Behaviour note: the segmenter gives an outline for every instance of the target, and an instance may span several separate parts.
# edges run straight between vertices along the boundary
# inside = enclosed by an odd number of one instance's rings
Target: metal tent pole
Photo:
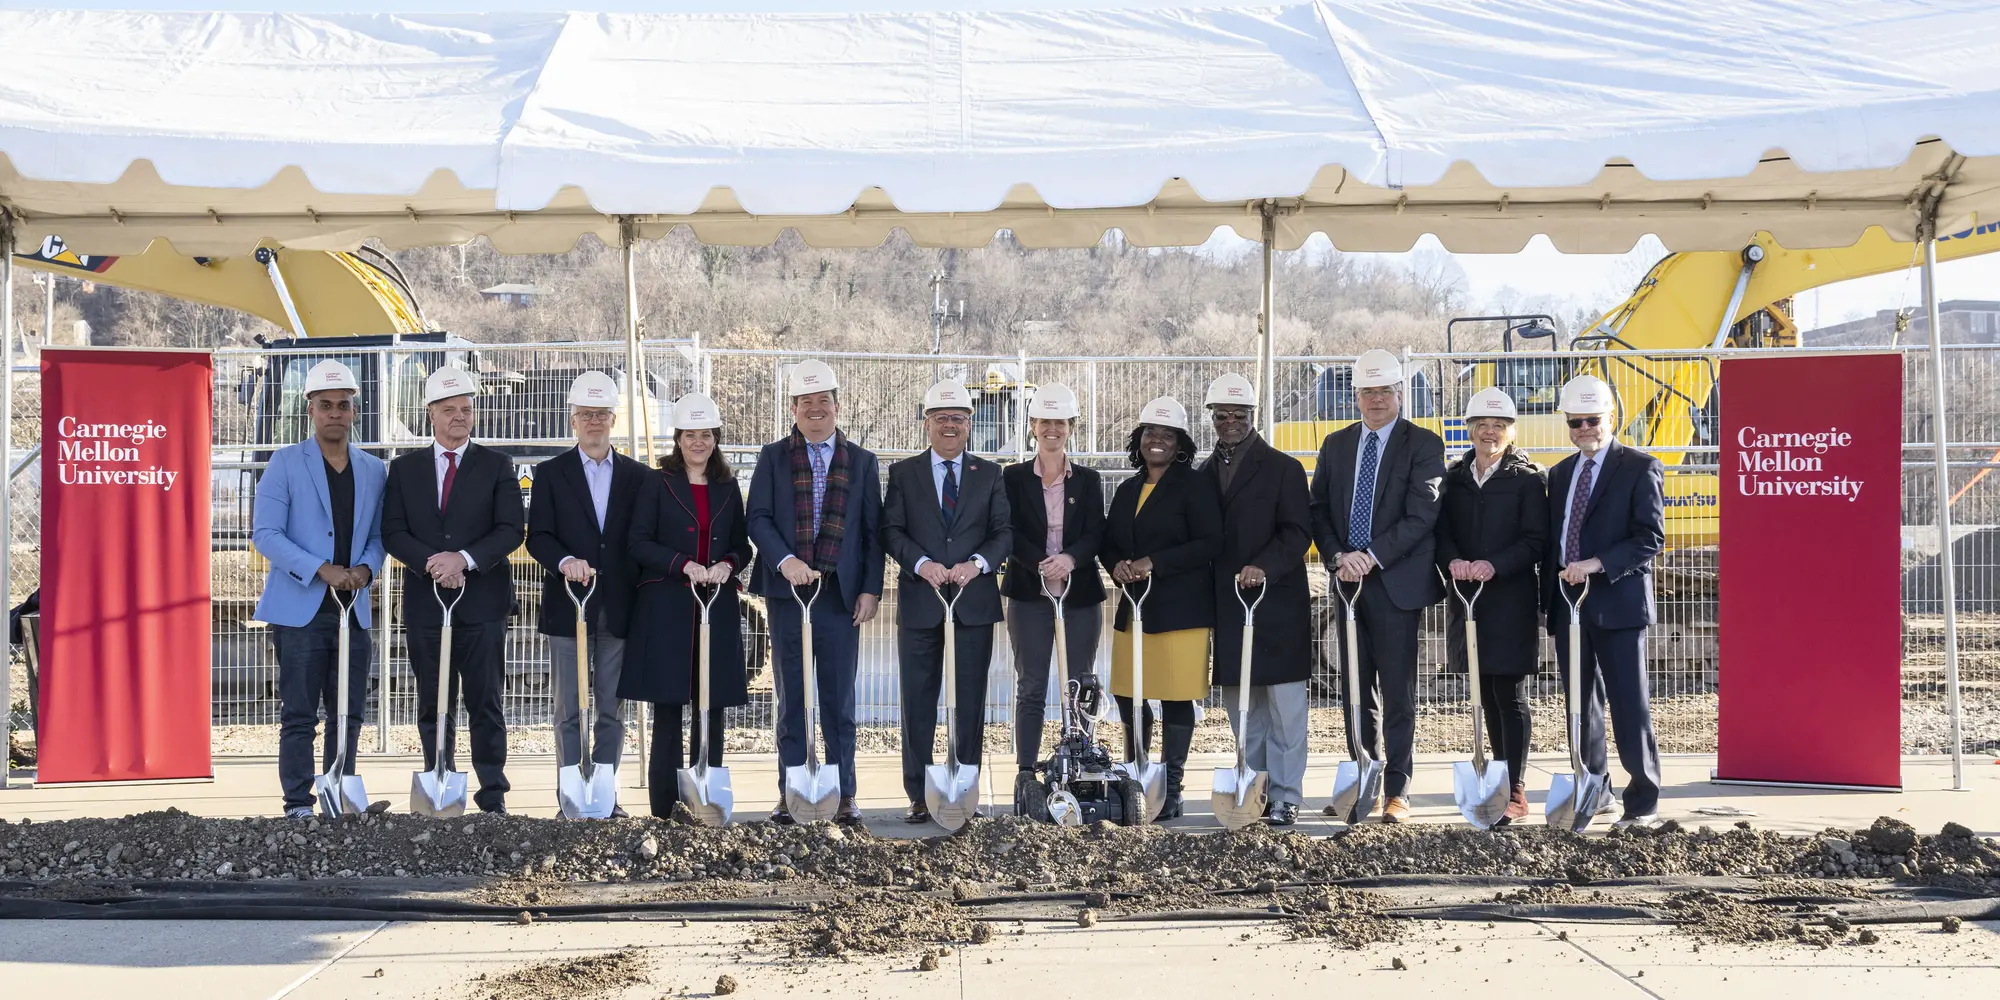
[[[1944,618],[1947,695],[1953,768],[1953,790],[1965,790],[1956,595],[1955,558],[1952,548],[1948,410],[1942,331],[1935,277],[1936,256],[1934,215],[1922,229],[1922,287],[1930,340],[1929,349],[1933,398],[1933,438],[1938,530],[1940,546],[1940,595]]]
[[[0,453],[6,460],[0,464],[11,470],[13,403],[13,261],[16,239],[13,217],[5,206],[0,206],[0,343],[4,343],[4,373],[0,373]],[[11,608],[11,560],[13,533],[12,480],[10,476],[0,486],[0,565],[0,594]],[[0,790],[9,787],[11,764],[12,705],[11,670],[5,670],[0,677]]]
[[[627,386],[626,403],[628,422],[628,452],[636,461],[639,455],[640,401],[645,389],[640,360],[639,324],[634,251],[637,235],[637,224],[628,217],[620,219],[620,234],[625,300],[625,325]],[[636,703],[638,761],[639,765],[638,787],[646,788],[649,768],[649,704],[642,701]],[[580,714],[579,725],[589,725],[589,720]]]
[[[1274,437],[1276,402],[1275,396],[1274,321],[1274,276],[1275,206],[1270,199],[1261,202],[1261,279],[1259,331],[1257,354],[1257,385],[1260,405],[1257,410],[1267,442]]]

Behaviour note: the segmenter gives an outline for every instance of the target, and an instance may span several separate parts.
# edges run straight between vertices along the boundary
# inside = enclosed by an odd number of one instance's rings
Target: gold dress
[[[1207,697],[1210,688],[1208,666],[1211,632],[1207,627],[1144,634],[1145,695],[1149,700],[1198,701]],[[1115,695],[1132,697],[1131,663],[1132,651],[1131,632],[1114,629],[1112,640],[1111,692]],[[1138,508],[1142,509],[1155,487],[1150,483],[1142,486]]]

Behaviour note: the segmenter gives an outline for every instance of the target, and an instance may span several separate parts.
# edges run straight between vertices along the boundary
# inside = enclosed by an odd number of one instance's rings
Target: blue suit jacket
[[[787,595],[790,588],[776,568],[787,555],[795,555],[795,495],[791,475],[791,437],[763,446],[752,477],[746,509],[749,536],[758,552],[750,580],[750,592],[760,595]],[[883,589],[884,552],[878,537],[881,513],[881,484],[878,458],[873,452],[847,441],[850,454],[848,504],[843,546],[836,569],[843,609],[852,611],[860,593],[880,595]]]
[[[330,496],[317,439],[310,438],[276,452],[258,483],[253,514],[253,545],[272,565],[255,614],[262,622],[295,627],[308,625],[321,606],[328,586],[316,576],[319,567],[333,559],[334,537]],[[356,475],[353,534],[354,565],[368,565],[375,579],[381,578],[385,559],[380,520],[386,476],[386,463],[349,443],[349,462]],[[355,595],[355,614],[363,628],[371,625],[369,595],[365,589]]]
[[[1614,441],[1607,448],[1600,469],[1601,479],[1595,485],[1584,512],[1579,559],[1598,558],[1604,570],[1593,576],[1581,609],[1585,623],[1608,629],[1637,628],[1655,623],[1652,561],[1664,548],[1663,466],[1657,458]],[[1574,454],[1555,465],[1548,478],[1549,543],[1543,577],[1548,626],[1552,635],[1563,636],[1569,620],[1569,606],[1556,589],[1563,564],[1564,524],[1570,484],[1579,460]]]

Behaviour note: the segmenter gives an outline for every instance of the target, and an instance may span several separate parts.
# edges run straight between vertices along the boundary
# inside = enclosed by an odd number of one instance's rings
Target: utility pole
[[[931,281],[933,293],[933,304],[931,312],[932,329],[931,354],[941,354],[942,338],[942,328],[947,316],[947,308],[942,292],[942,285],[945,275],[941,270],[933,274]]]

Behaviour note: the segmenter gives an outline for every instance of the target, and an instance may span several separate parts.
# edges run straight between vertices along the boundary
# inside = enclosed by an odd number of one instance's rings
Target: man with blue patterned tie
[[[1396,357],[1383,349],[1364,352],[1350,370],[1360,420],[1327,436],[1320,451],[1311,485],[1311,511],[1315,544],[1330,573],[1348,585],[1361,584],[1357,605],[1361,743],[1374,753],[1379,735],[1386,760],[1384,822],[1399,823],[1409,818],[1408,785],[1413,769],[1418,632],[1422,611],[1444,596],[1434,566],[1434,534],[1445,471],[1443,442],[1437,434],[1400,419],[1404,374]]]
[[[994,623],[1002,621],[1002,604],[996,574],[1012,550],[1010,509],[999,466],[967,453],[972,411],[971,395],[963,384],[948,379],[931,387],[924,399],[924,421],[930,449],[891,465],[882,519],[882,548],[900,564],[898,605],[903,779],[910,806],[905,822],[915,824],[931,821],[924,797],[924,768],[931,764],[943,670],[944,610],[935,587],[956,586],[963,591],[956,604],[957,764],[979,766],[982,762],[984,711]]]

